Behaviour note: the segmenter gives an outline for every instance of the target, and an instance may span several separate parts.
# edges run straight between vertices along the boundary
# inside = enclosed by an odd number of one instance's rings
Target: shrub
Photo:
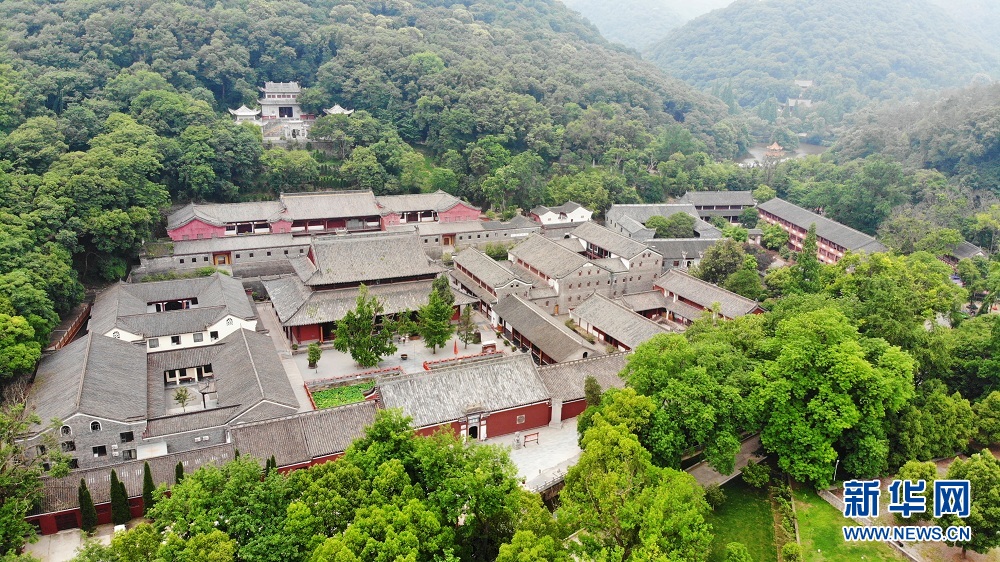
[[[726,500],[725,494],[720,485],[716,484],[712,484],[704,488],[705,492],[705,498],[710,507],[714,510],[722,506]]]
[[[802,559],[802,550],[800,544],[793,542],[785,544],[782,548],[782,559],[786,562],[800,562]]]
[[[742,476],[745,483],[754,488],[761,489],[765,487],[770,482],[770,470],[769,466],[751,461],[746,466],[742,472]]]

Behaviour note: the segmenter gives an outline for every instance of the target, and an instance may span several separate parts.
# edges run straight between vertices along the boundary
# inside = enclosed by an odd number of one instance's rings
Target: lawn
[[[727,498],[725,503],[717,510],[709,515],[708,522],[712,524],[715,537],[709,558],[709,562],[723,562],[725,558],[725,546],[731,542],[740,542],[747,546],[755,562],[776,562],[777,557],[776,553],[772,513],[766,491],[753,489],[745,484],[741,478],[736,478],[723,487]]]
[[[843,540],[842,526],[854,523],[843,516],[841,512],[818,496],[814,491],[807,489],[794,490],[800,535],[804,558],[807,562],[836,561],[887,561],[904,560],[903,556],[888,545],[873,542],[865,543],[848,543]]]
[[[324,409],[363,401],[365,392],[374,388],[374,381],[370,381],[353,385],[333,388],[312,393],[312,397],[316,405],[317,409]]]

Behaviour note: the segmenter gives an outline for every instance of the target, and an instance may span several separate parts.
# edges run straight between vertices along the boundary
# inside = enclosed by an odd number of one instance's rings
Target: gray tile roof
[[[269,93],[297,93],[301,92],[301,88],[298,82],[266,82],[262,90]]]
[[[158,337],[204,331],[210,326],[228,315],[229,309],[223,305],[216,307],[202,307],[183,310],[144,314],[119,318],[116,326],[129,332],[147,337]]]
[[[720,313],[727,318],[736,318],[750,313],[760,307],[757,302],[728,291],[708,282],[696,278],[680,270],[671,269],[655,282],[654,287],[662,288],[701,306],[706,309],[711,309],[712,304],[717,301],[720,305]]]
[[[59,479],[43,478],[43,495],[39,506],[31,513],[40,514],[69,510],[78,507],[78,489],[81,478],[86,481],[94,502],[98,504],[110,502],[110,472],[115,470],[119,478],[124,484],[129,497],[138,497],[142,495],[144,467],[144,461],[149,463],[154,483],[172,485],[174,481],[175,467],[178,462],[182,463],[186,473],[190,473],[205,465],[221,465],[232,460],[234,455],[234,448],[232,444],[220,444],[220,445],[138,461],[130,461],[107,467],[71,472],[68,476]]]
[[[387,408],[401,408],[405,414],[414,417],[414,427],[419,428],[438,425],[460,419],[469,412],[486,411],[498,411],[548,401],[549,393],[539,376],[531,357],[525,353],[491,361],[486,361],[437,370],[424,374],[383,381],[377,386],[383,405]]]
[[[538,372],[553,399],[560,399],[566,402],[585,398],[584,387],[585,381],[588,376],[594,376],[604,391],[613,388],[624,388],[627,382],[618,375],[625,369],[627,353],[616,353],[616,354],[539,367]]]
[[[91,332],[41,360],[28,399],[42,422],[41,430],[52,418],[65,419],[78,413],[120,421],[133,421],[146,419],[146,387],[145,374],[146,352],[143,347]]]
[[[364,217],[376,217],[381,215],[382,211],[377,204],[374,194],[370,191],[327,191],[323,192],[293,193],[283,193],[279,196],[281,202],[287,210],[287,215],[293,220],[326,219]]]
[[[205,410],[200,410],[168,416],[160,417],[148,420],[145,431],[143,433],[143,439],[147,439],[180,433],[200,431],[205,429],[224,426],[240,411],[241,407],[237,405]]]
[[[579,304],[571,312],[571,316],[591,325],[618,341],[633,349],[657,335],[667,332],[666,328],[596,293],[586,300]]]
[[[151,330],[144,335],[188,333],[183,330],[206,321],[214,313],[216,319],[228,313],[247,320],[256,318],[256,313],[240,281],[217,273],[209,277],[145,283],[120,283],[98,294],[91,312],[89,330],[104,335],[116,327],[127,330],[134,329]],[[147,312],[147,303],[198,298],[198,307],[180,311],[153,313]],[[220,309],[210,313],[202,309]]]
[[[700,259],[701,255],[709,248],[719,242],[719,239],[691,238],[682,238],[678,239],[655,239],[644,242],[664,257],[665,262],[676,259],[682,259],[685,255],[689,259]],[[666,263],[667,267],[672,264]]]
[[[310,243],[309,237],[303,236],[294,236],[288,233],[276,233],[272,234],[261,234],[218,237],[214,238],[173,241],[173,256],[180,256],[218,252],[236,251],[277,248],[284,247],[307,247]]]
[[[646,245],[601,226],[593,222],[585,222],[572,231],[571,235],[586,241],[616,255],[629,259],[649,250]]]
[[[157,419],[152,430],[161,435],[191,430],[191,424],[208,423],[205,427],[212,427],[236,418],[262,402],[277,405],[274,416],[291,414],[297,411],[298,403],[283,367],[275,352],[269,336],[241,329],[211,345],[149,354],[146,367],[149,392],[148,410],[150,419]],[[215,413],[198,416],[193,414],[163,417],[167,407],[164,396],[163,372],[171,369],[196,367],[208,364],[212,365],[218,400],[218,410],[235,407],[226,414]]]
[[[190,204],[169,215],[167,222],[167,229],[172,230],[180,227],[195,219],[216,226],[222,226],[227,223],[264,222],[272,222],[282,218],[283,205],[278,201],[265,201],[261,202],[232,203],[220,204]]]
[[[439,190],[432,193],[409,194],[386,196],[380,196],[375,199],[386,211],[394,211],[398,213],[424,211],[432,210],[438,212],[446,211],[463,202],[459,199],[443,191]],[[476,208],[469,204],[464,204],[471,208]]]
[[[650,217],[657,216],[668,217],[677,213],[686,213],[695,218],[698,218],[698,212],[694,205],[687,203],[676,203],[674,204],[615,204],[610,207],[605,216],[608,221],[614,223],[618,223],[625,217],[629,217],[639,223],[644,225]]]
[[[651,311],[661,309],[665,309],[667,305],[666,299],[661,291],[649,291],[624,295],[617,299],[620,304],[633,311],[638,312]]]
[[[460,234],[480,232],[485,231],[483,224],[477,221],[459,221],[455,222],[433,222],[415,223],[417,232],[422,236],[433,236],[445,234]]]
[[[481,251],[475,248],[467,248],[453,257],[455,263],[463,267],[482,281],[495,288],[505,286],[514,281],[524,281],[510,269],[494,260]]]
[[[297,273],[304,283],[309,286],[368,282],[442,273],[445,268],[431,262],[424,252],[420,239],[414,234],[381,233],[373,235],[323,236],[313,238],[312,252],[315,260],[315,269],[302,261],[309,259],[303,257],[292,260]]]
[[[270,420],[232,426],[231,433],[234,445],[243,453],[263,459],[274,455],[279,467],[308,461],[344,452],[354,440],[362,436],[375,417],[376,407],[375,402],[367,401],[360,403],[298,414]]]
[[[978,246],[966,241],[962,241],[950,250],[948,254],[958,259],[966,259],[978,256],[985,256],[986,254],[984,250]]]
[[[358,289],[354,287],[341,289],[312,291],[295,276],[262,281],[284,327],[299,326],[340,320],[351,310],[355,309]],[[427,304],[433,280],[423,280],[403,283],[392,283],[372,286],[368,287],[370,295],[377,297],[383,306],[386,315],[409,310],[413,311]],[[475,298],[453,291],[457,304],[461,305],[475,302]]]
[[[494,307],[494,311],[506,324],[514,329],[556,362],[560,362],[570,359],[579,349],[593,350],[592,346],[575,332],[533,303],[515,295],[511,295],[500,300]]]
[[[533,234],[509,251],[511,255],[533,266],[543,273],[554,279],[560,279],[572,273],[578,269],[590,263],[587,258],[566,248],[554,241],[537,234]]]
[[[689,203],[697,206],[714,205],[731,205],[754,206],[755,202],[751,191],[689,191],[679,199],[680,202]]]
[[[509,221],[504,222],[496,221],[483,221],[482,224],[485,230],[525,229],[526,228],[534,229],[536,231],[541,229],[539,224],[522,215],[516,215]]]
[[[812,224],[816,224],[816,235],[852,251],[864,251],[868,253],[876,253],[888,251],[886,247],[870,236],[832,220],[802,208],[781,199],[775,198],[759,205],[759,209],[770,213],[803,229],[808,230]]]

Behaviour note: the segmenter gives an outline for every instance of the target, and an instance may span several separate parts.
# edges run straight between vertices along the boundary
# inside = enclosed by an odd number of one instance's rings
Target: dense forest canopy
[[[965,26],[986,41],[995,43],[1000,37],[1000,5],[990,0],[929,0],[937,5],[954,19]]]
[[[840,117],[871,99],[901,99],[922,90],[964,85],[975,78],[999,71],[998,52],[994,45],[975,36],[928,1],[878,0],[767,0],[763,1],[741,1],[701,17],[671,32],[664,40],[648,50],[647,56],[668,72],[702,88],[715,90],[744,108],[756,108],[763,117],[774,113],[775,106],[799,95],[794,80],[807,80],[815,82],[804,97],[823,103],[814,111],[829,123],[838,122]]]

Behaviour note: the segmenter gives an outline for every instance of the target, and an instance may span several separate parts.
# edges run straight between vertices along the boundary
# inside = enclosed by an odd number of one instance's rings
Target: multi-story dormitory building
[[[816,224],[817,244],[817,256],[821,262],[829,264],[837,263],[848,251],[855,252],[876,253],[888,251],[885,246],[870,236],[815,213],[799,207],[781,199],[776,198],[758,205],[759,219],[769,224],[776,224],[789,233],[789,247],[800,252],[811,225]]]

